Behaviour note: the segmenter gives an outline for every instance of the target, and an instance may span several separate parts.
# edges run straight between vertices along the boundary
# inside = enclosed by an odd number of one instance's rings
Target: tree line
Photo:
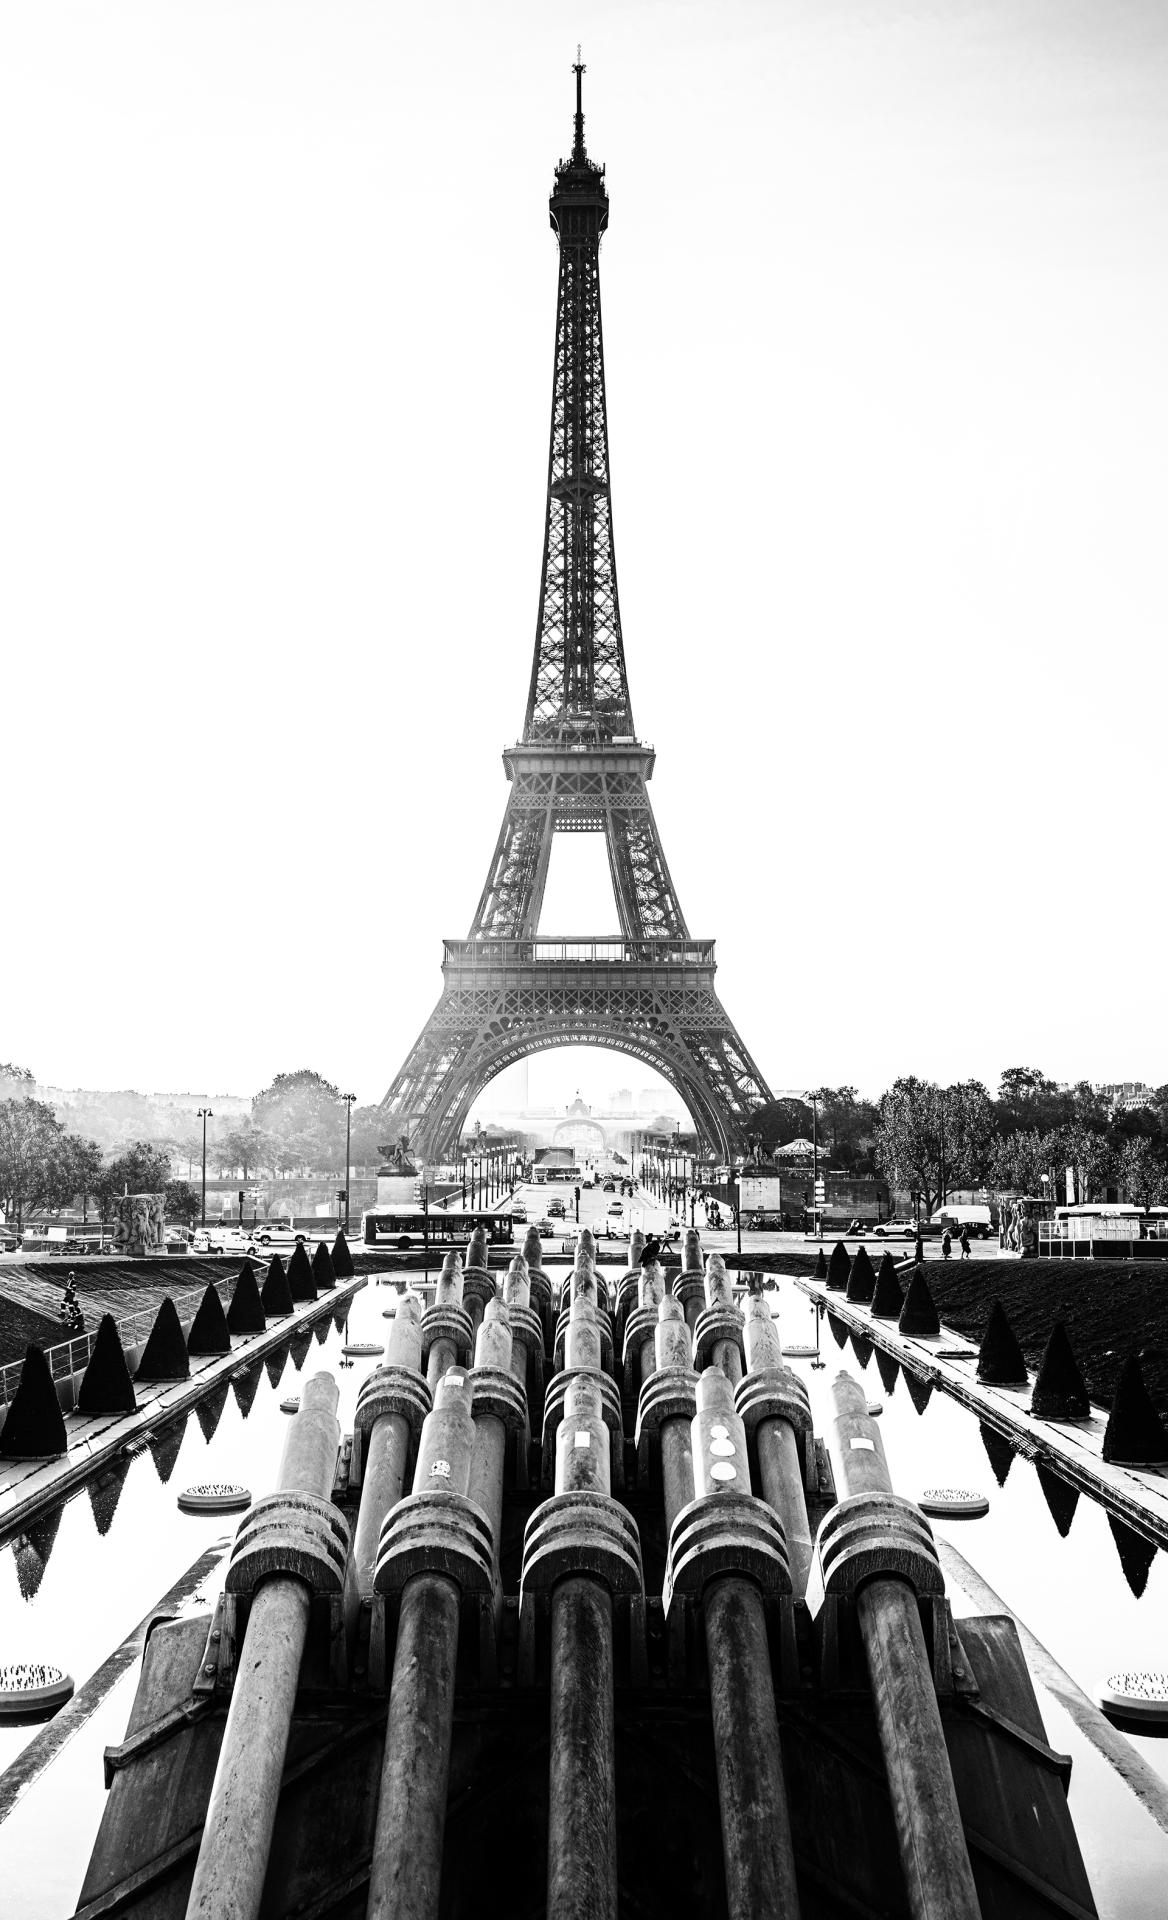
[[[1073,1199],[1081,1203],[1123,1196],[1147,1210],[1168,1196],[1168,1084],[1151,1091],[1145,1106],[1115,1110],[1086,1082],[1061,1088],[1038,1068],[1010,1067],[1002,1073],[995,1098],[977,1079],[945,1086],[913,1075],[899,1078],[874,1103],[861,1099],[854,1087],[818,1088],[806,1098],[776,1101],[759,1116],[765,1146],[770,1149],[816,1131],[826,1165],[860,1175],[881,1176],[896,1190],[920,1193],[922,1207],[931,1211],[948,1192],[983,1188],[1004,1194],[1064,1199],[1068,1170]]]

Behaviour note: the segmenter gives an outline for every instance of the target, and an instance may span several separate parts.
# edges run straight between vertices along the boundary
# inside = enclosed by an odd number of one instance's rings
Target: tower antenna
[[[582,103],[582,76],[586,69],[582,59],[581,47],[579,42],[577,48],[577,60],[573,68],[576,78],[576,96],[575,133],[573,153],[573,163],[582,164],[586,159],[584,140],[584,119]]]

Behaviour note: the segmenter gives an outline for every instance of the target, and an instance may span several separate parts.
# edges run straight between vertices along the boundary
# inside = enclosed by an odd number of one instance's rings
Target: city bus
[[[420,1208],[368,1209],[362,1216],[362,1235],[365,1246],[391,1246],[402,1252],[414,1247],[465,1248],[475,1228],[484,1227],[491,1245],[513,1244],[514,1222],[510,1211],[485,1211],[447,1212],[440,1209],[427,1211]]]

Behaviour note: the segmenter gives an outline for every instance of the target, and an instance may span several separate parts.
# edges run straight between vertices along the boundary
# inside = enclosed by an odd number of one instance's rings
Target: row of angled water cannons
[[[1088,1421],[1092,1416],[1089,1391],[1062,1320],[1054,1322],[1032,1385],[1025,1358],[1000,1299],[993,1300],[977,1353],[976,1377],[987,1385],[1020,1390],[1031,1386],[1029,1410],[1036,1417],[1060,1421]],[[941,1338],[939,1315],[921,1262],[914,1264],[907,1292],[902,1290],[898,1265],[887,1251],[875,1270],[863,1246],[851,1258],[842,1242],[837,1244],[828,1260],[820,1251],[814,1277],[825,1282],[827,1290],[841,1293],[850,1304],[867,1306],[873,1320],[896,1321],[900,1333],[922,1340]],[[1103,1440],[1102,1459],[1118,1466],[1159,1466],[1168,1463],[1168,1431],[1148,1392],[1137,1353],[1130,1353],[1120,1372]],[[848,1329],[828,1310],[828,1318],[842,1346]]]
[[[312,1598],[329,1594],[334,1623],[380,1617],[392,1664],[366,1912],[380,1920],[433,1920],[439,1904],[460,1626],[466,1608],[500,1619],[499,1557],[505,1483],[522,1488],[534,1407],[543,1396],[542,1458],[554,1465],[554,1491],[531,1512],[524,1531],[518,1633],[541,1633],[551,1696],[546,1910],[553,1920],[615,1920],[617,1908],[614,1626],[631,1645],[646,1602],[638,1528],[622,1501],[625,1413],[636,1387],[632,1425],[639,1463],[662,1489],[669,1542],[662,1606],[697,1609],[704,1632],[730,1920],[800,1912],[777,1717],[767,1609],[786,1618],[777,1645],[794,1647],[793,1606],[813,1588],[821,1604],[854,1596],[912,1912],[958,1920],[979,1912],[918,1609],[944,1588],[928,1521],[892,1491],[878,1431],[858,1382],[840,1375],[829,1442],[840,1499],[812,1544],[806,1490],[818,1482],[807,1388],[784,1362],[777,1326],[760,1289],[738,1306],[724,1263],[689,1234],[672,1293],[655,1261],[641,1267],[634,1241],[629,1270],[611,1291],[597,1272],[590,1233],[556,1298],[532,1235],[499,1284],[476,1237],[464,1268],[448,1254],[430,1306],[408,1292],[397,1303],[383,1363],[361,1386],[348,1476],[360,1499],[353,1535],[331,1499],[340,1437],[335,1383],[324,1373],[307,1381],[287,1440],[276,1493],[254,1505],[241,1524],[225,1580],[235,1658],[230,1701],[187,1913],[249,1917],[259,1912]],[[624,1402],[613,1371],[618,1350],[627,1387]]]
[[[287,1265],[275,1254],[261,1288],[251,1262],[244,1261],[225,1310],[214,1284],[209,1281],[186,1334],[172,1297],[163,1298],[133,1373],[112,1314],[103,1315],[75,1395],[74,1411],[87,1416],[132,1414],[138,1410],[134,1382],[154,1386],[189,1379],[191,1358],[210,1358],[232,1352],[232,1337],[264,1332],[270,1320],[285,1317],[355,1273],[352,1258],[342,1232],[331,1250],[322,1240],[310,1260],[303,1243],[298,1243]],[[51,1458],[68,1452],[68,1440],[58,1388],[43,1348],[30,1344],[0,1435],[0,1459],[23,1460]]]

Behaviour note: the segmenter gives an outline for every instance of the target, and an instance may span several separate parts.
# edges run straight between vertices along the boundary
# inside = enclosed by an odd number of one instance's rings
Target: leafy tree
[[[803,1137],[811,1138],[813,1119],[811,1105],[798,1098],[784,1097],[770,1101],[756,1111],[751,1118],[752,1129],[760,1133],[768,1155],[777,1147]]]
[[[986,1089],[976,1080],[945,1088],[913,1076],[899,1078],[881,1098],[874,1134],[874,1153],[877,1164],[891,1186],[918,1190],[929,1213],[950,1188],[983,1184],[992,1160],[994,1137],[994,1108]]]
[[[167,1219],[178,1221],[188,1226],[192,1226],[200,1214],[200,1196],[186,1180],[169,1180],[164,1190],[165,1212]]]
[[[7,1099],[0,1105],[0,1197],[6,1218],[21,1226],[25,1211],[47,1204],[58,1160],[59,1143],[64,1131],[49,1105],[27,1096]]]
[[[31,1097],[35,1090],[35,1078],[29,1069],[10,1063],[0,1063],[0,1097],[7,1099]]]
[[[97,1142],[72,1133],[63,1133],[58,1150],[61,1158],[60,1183],[68,1186],[71,1200],[79,1201],[83,1212],[87,1211],[88,1197],[95,1192],[95,1183],[100,1178],[103,1166],[102,1150]]]
[[[271,1084],[252,1100],[252,1124],[271,1136],[285,1150],[296,1153],[295,1165],[325,1171],[339,1170],[343,1164],[345,1141],[345,1110],[337,1087],[310,1070],[301,1070],[294,1073],[277,1075]]]
[[[1053,1195],[1059,1156],[1057,1137],[1054,1133],[1040,1133],[1036,1127],[1000,1136],[994,1142],[988,1173],[989,1182],[996,1191],[1043,1197],[1043,1180],[1045,1176]]]
[[[1132,1138],[1124,1144],[1119,1159],[1119,1171],[1123,1186],[1133,1202],[1142,1207],[1146,1215],[1153,1206],[1163,1203],[1168,1187],[1168,1171],[1163,1158],[1147,1138]]]
[[[1081,1119],[1076,1119],[1056,1131],[1054,1142],[1058,1155],[1057,1166],[1073,1170],[1075,1187],[1079,1202],[1084,1203],[1099,1195],[1099,1190],[1106,1185],[1114,1163],[1114,1155],[1111,1143],[1105,1134],[1088,1125]]]
[[[274,1143],[270,1135],[252,1124],[246,1124],[228,1132],[216,1146],[216,1159],[222,1172],[240,1170],[246,1182],[259,1172],[261,1165],[271,1165],[274,1155]]]
[[[115,1199],[127,1191],[131,1193],[163,1193],[171,1183],[171,1165],[169,1155],[150,1142],[136,1141],[103,1168],[93,1184],[93,1191],[101,1206],[103,1217],[112,1212]]]

